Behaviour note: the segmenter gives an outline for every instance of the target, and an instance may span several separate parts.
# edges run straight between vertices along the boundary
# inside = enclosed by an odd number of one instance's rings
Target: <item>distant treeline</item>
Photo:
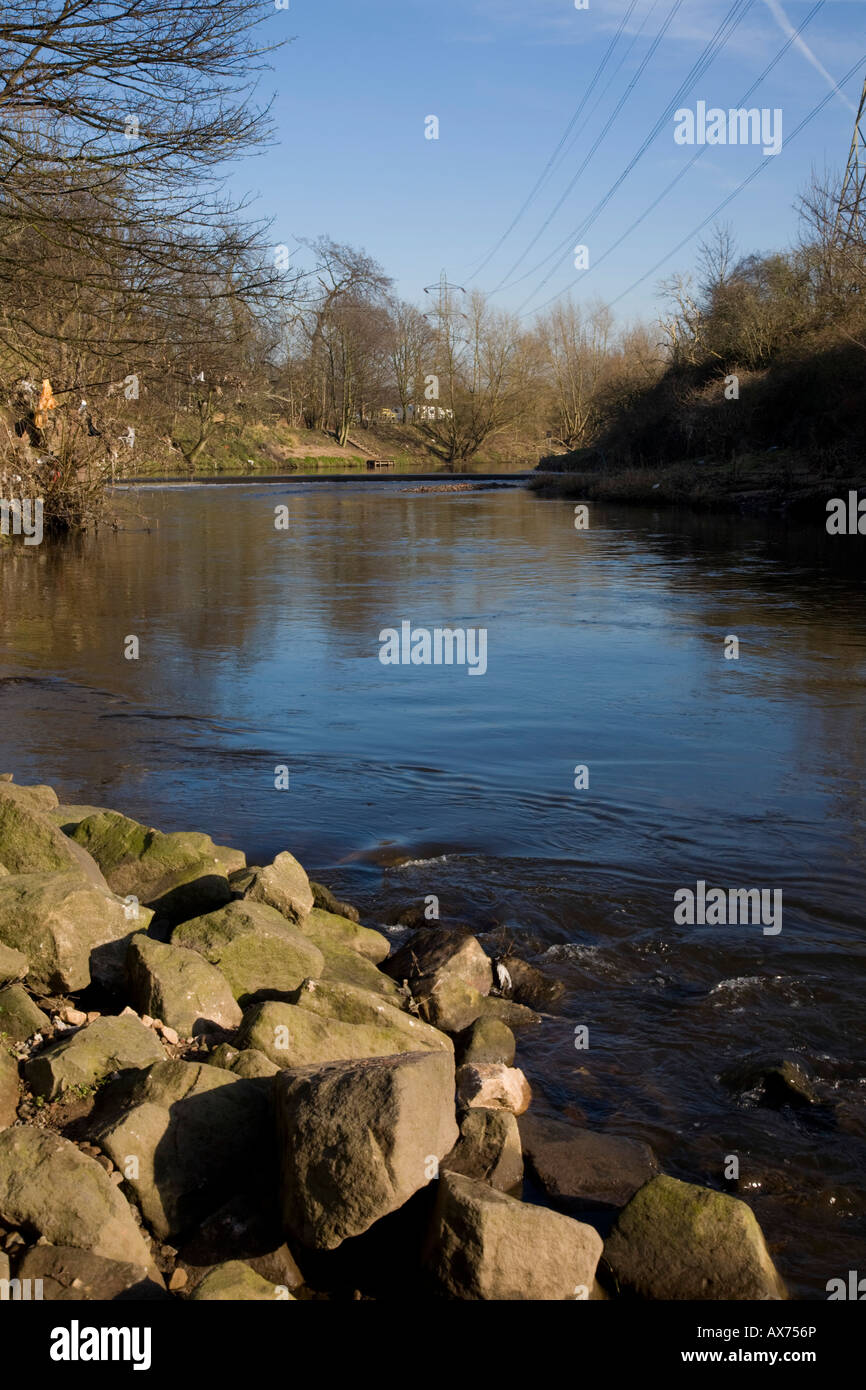
[[[633,465],[787,442],[818,449],[854,447],[863,403],[865,249],[836,235],[833,190],[815,186],[804,201],[804,238],[793,251],[739,258],[725,228],[703,250],[696,285],[681,277],[663,287],[668,307],[659,324],[616,330],[606,306],[565,301],[529,323],[497,309],[483,293],[433,292],[422,307],[400,302],[384,269],[366,252],[326,237],[286,245],[224,192],[228,162],[268,144],[269,113],[254,98],[267,51],[256,26],[274,11],[268,0],[210,0],[167,7],[159,0],[119,8],[109,0],[5,1],[0,27],[0,493],[44,497],[46,527],[80,527],[97,517],[106,481],[163,462],[170,470],[200,466],[216,443],[275,422],[330,432],[340,445],[370,421],[397,417],[434,456],[459,465],[496,438],[524,440],[529,464],[542,453],[586,450]]]

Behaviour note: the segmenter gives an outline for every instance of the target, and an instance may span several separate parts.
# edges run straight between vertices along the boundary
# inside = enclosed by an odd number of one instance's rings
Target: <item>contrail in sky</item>
[[[809,62],[825,79],[837,95],[852,112],[856,113],[857,109],[853,102],[848,98],[802,37],[795,34],[794,26],[790,22],[779,0],[763,0],[766,5],[782,30],[789,38],[793,36],[795,45],[803,54]]]

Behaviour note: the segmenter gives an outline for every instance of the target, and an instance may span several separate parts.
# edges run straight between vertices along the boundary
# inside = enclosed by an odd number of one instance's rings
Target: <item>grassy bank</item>
[[[146,458],[137,457],[133,470],[135,476],[238,474],[350,469],[365,465],[368,459],[381,458],[393,460],[397,470],[472,472],[482,469],[516,471],[534,467],[539,449],[533,441],[513,434],[496,438],[466,464],[448,464],[413,427],[396,424],[378,424],[354,431],[346,447],[340,447],[330,433],[289,426],[284,420],[252,424],[237,432],[222,433],[210,440],[191,469],[177,450],[169,451],[164,445],[147,450]]]
[[[559,471],[544,471],[542,464],[526,485],[540,496],[582,500],[595,500],[646,506],[669,505],[702,511],[750,514],[771,513],[808,516],[824,513],[827,500],[859,486],[850,465],[830,459],[822,460],[790,450],[775,450],[762,454],[746,454],[733,460],[703,459],[682,460],[653,467],[597,467]]]

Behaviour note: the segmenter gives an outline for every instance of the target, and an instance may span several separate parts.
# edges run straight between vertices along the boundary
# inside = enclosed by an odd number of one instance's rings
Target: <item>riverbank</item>
[[[327,473],[341,469],[366,468],[369,460],[387,460],[396,471],[436,471],[471,473],[478,469],[520,470],[533,466],[539,454],[533,440],[511,433],[492,440],[468,462],[447,462],[418,429],[395,422],[378,421],[363,428],[357,426],[344,447],[338,444],[333,435],[321,430],[307,429],[279,420],[248,425],[238,432],[216,432],[201,450],[194,465],[186,466],[178,449],[169,450],[165,436],[150,439],[144,431],[135,462],[126,465],[127,475],[134,469],[136,476],[160,476],[176,472],[194,478],[226,474],[255,476],[261,473],[321,471]]]
[[[162,833],[102,807],[61,805],[51,787],[16,787],[7,776],[0,790],[0,1278],[35,1282],[44,1298],[251,1300],[426,1296],[476,1300],[646,1298],[782,1299],[786,1293],[750,1207],[730,1195],[663,1176],[647,1145],[531,1115],[532,1087],[515,1060],[522,1030],[540,1027],[559,996],[554,983],[515,954],[493,961],[468,931],[424,924],[395,953],[385,932],[362,925],[356,910],[310,879],[289,851],[259,868],[198,832]],[[524,1201],[524,1174],[543,1203]]]
[[[816,464],[815,459],[789,450],[776,450],[762,454],[748,454],[728,462],[703,458],[644,468],[602,467],[596,460],[591,467],[570,466],[577,456],[564,454],[559,468],[555,458],[543,459],[526,484],[538,496],[623,503],[638,506],[672,506],[698,511],[761,516],[776,514],[807,520],[826,516],[826,504],[832,497],[843,497],[863,483],[840,463]]]

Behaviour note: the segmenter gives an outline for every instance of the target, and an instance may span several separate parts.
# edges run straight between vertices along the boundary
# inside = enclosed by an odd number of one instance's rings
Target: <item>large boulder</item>
[[[363,1233],[382,1217],[404,1205],[412,1195],[428,1183],[440,1159],[451,1150],[458,1136],[453,1107],[453,1057],[443,1050],[345,1062],[281,1073],[273,1082],[281,1169],[282,1212],[286,1230],[308,1247],[332,1250],[347,1238]]]
[[[291,996],[292,1003],[315,1014],[344,1023],[379,1026],[384,1025],[398,1030],[411,1046],[405,1050],[420,1050],[421,1046],[436,1048],[453,1053],[453,1043],[449,1037],[401,1008],[402,999],[383,997],[376,991],[335,980],[324,978],[318,980],[309,979]]]
[[[325,953],[335,948],[352,950],[376,965],[386,959],[390,950],[390,943],[384,935],[344,917],[316,908],[302,921],[301,930]]]
[[[15,984],[0,991],[0,1044],[6,1039],[16,1042],[24,1041],[50,1027],[50,1019],[30,998],[22,986]]]
[[[137,934],[131,939],[127,959],[127,973],[131,1000],[140,1012],[156,1017],[185,1037],[222,1029],[234,1029],[241,1023],[242,1012],[225,977],[197,951],[159,942],[143,934]]]
[[[71,1246],[149,1270],[158,1279],[150,1252],[129,1207],[101,1165],[52,1131],[26,1126],[16,1126],[0,1132],[0,1221],[7,1226],[36,1230],[53,1245]]]
[[[660,1175],[644,1185],[621,1212],[605,1245],[604,1260],[619,1291],[648,1299],[671,1300],[778,1300],[787,1296],[752,1210],[736,1197]]]
[[[137,907],[137,917],[131,921],[127,907],[114,895],[89,883],[79,872],[74,871],[18,874],[0,879],[0,941],[23,953],[29,961],[28,989],[39,995],[74,993],[86,988],[93,979],[111,986],[119,976],[120,960],[131,931],[146,929],[153,915],[145,908]]]
[[[161,1240],[188,1231],[238,1192],[266,1187],[274,1182],[272,1125],[269,1110],[269,1081],[244,1080],[216,1067],[180,1061],[162,1061],[142,1073],[130,1073],[109,1084],[101,1094],[90,1125],[91,1136],[112,1159],[127,1182],[147,1222]]]
[[[460,1139],[452,1152],[443,1159],[439,1168],[461,1174],[485,1183],[501,1191],[509,1192],[519,1187],[523,1181],[524,1166],[517,1121],[511,1111],[474,1109],[465,1113],[460,1120]]]
[[[658,1166],[652,1151],[646,1144],[621,1136],[601,1134],[557,1120],[537,1117],[526,1113],[519,1120],[520,1135],[528,1167],[546,1196],[558,1206],[566,1210],[622,1208],[640,1188],[658,1173]]]
[[[375,993],[389,1000],[397,1006],[403,1006],[404,997],[395,981],[381,972],[371,960],[350,947],[332,944],[323,934],[315,937],[315,943],[324,956],[323,979],[359,988],[371,993]]]
[[[18,1063],[14,1057],[0,1041],[0,1130],[14,1124],[16,1119],[19,1091]]]
[[[206,1274],[189,1296],[191,1301],[274,1301],[277,1296],[284,1300],[294,1300],[286,1288],[280,1290],[242,1261],[234,1260],[217,1266]]]
[[[314,906],[314,894],[305,871],[296,859],[287,851],[278,854],[271,865],[255,869],[243,892],[244,899],[264,903],[278,910],[290,921],[301,923],[307,918]]]
[[[106,891],[107,885],[94,859],[81,847],[68,839],[52,817],[50,807],[39,793],[50,789],[17,787],[9,783],[0,783],[0,860],[10,875],[37,873],[63,873],[76,871],[96,887]]]
[[[233,901],[217,911],[180,924],[172,933],[172,945],[194,950],[221,970],[242,1009],[256,1002],[284,997],[297,989],[304,979],[322,975],[325,964],[323,953],[306,936],[292,928],[281,914],[267,905],[254,902]]]
[[[532,1097],[531,1088],[521,1069],[508,1067],[500,1063],[463,1064],[457,1071],[457,1098],[461,1106],[468,1108],[498,1109],[511,1111],[514,1115],[522,1115],[529,1107]]]
[[[470,1300],[539,1301],[585,1299],[590,1295],[603,1243],[595,1229],[557,1212],[524,1203],[462,1175],[445,1171],[441,1176],[425,1260],[441,1290],[452,1297]]]
[[[458,1032],[467,1028],[480,1016],[483,998],[492,986],[492,965],[477,939],[468,933],[439,928],[418,934],[386,961],[384,968],[393,979],[407,983],[419,1004],[422,1016],[435,1026],[450,1032]]]
[[[510,1068],[514,1061],[516,1048],[515,1036],[506,1024],[496,1018],[478,1018],[459,1039],[459,1055],[461,1063],[479,1063],[484,1064],[501,1063]]]
[[[209,836],[198,832],[177,832],[165,834],[111,810],[83,818],[73,829],[73,841],[84,847],[99,865],[111,889],[121,897],[133,897],[156,911],[161,918],[174,922],[224,905],[233,896],[227,875],[243,866],[245,859],[242,852],[215,845]]]
[[[28,972],[28,960],[24,954],[0,943],[0,989],[12,983],[16,983],[24,979]]]
[[[136,1018],[104,1016],[53,1043],[34,1056],[25,1064],[24,1073],[27,1084],[34,1094],[52,1100],[74,1086],[92,1086],[109,1075],[126,1069],[145,1068],[157,1061],[165,1060],[165,1053],[155,1033]]]
[[[236,1039],[237,1047],[257,1050],[282,1069],[331,1062],[430,1050],[454,1052],[448,1037],[423,1022],[396,1008],[379,996],[339,983],[322,980],[308,982],[297,992],[294,1003],[266,1002],[247,1011]]]
[[[136,1264],[109,1259],[86,1250],[47,1244],[37,1246],[28,1251],[17,1268],[18,1279],[41,1280],[42,1296],[45,1301],[133,1301],[164,1300],[169,1297],[160,1281]]]

